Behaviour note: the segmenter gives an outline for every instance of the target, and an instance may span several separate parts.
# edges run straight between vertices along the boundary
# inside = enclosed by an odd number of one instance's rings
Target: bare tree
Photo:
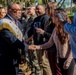
[[[65,0],[62,1],[64,2],[62,2],[60,7],[64,4]]]
[[[60,8],[63,4],[64,4],[65,0],[59,0],[61,1],[57,4]],[[60,5],[61,6],[59,6],[59,5]]]
[[[60,4],[62,0],[60,0],[58,4],[57,4],[59,7],[59,3]]]

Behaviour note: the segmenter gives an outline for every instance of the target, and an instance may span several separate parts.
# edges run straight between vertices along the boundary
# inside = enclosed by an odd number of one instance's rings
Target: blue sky
[[[67,2],[71,2],[71,0],[64,0]],[[56,0],[59,1],[61,0]]]
[[[66,3],[70,2],[69,3],[68,5],[66,4],[66,7],[70,7],[71,5],[71,1],[72,0],[65,0]],[[56,0],[59,2],[61,0]],[[73,4],[72,4],[73,7],[75,5]],[[62,1],[63,1],[64,0],[62,0]]]

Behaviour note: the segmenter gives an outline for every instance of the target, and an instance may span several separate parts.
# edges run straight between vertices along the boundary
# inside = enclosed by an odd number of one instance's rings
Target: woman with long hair
[[[57,51],[57,62],[59,63],[62,75],[73,75],[74,67],[74,60],[73,59],[71,50],[70,45],[69,38],[70,38],[68,34],[64,32],[63,28],[59,21],[60,19],[63,20],[68,20],[66,21],[70,22],[66,14],[66,12],[65,12],[61,9],[56,9],[58,10],[55,10],[54,15],[53,19],[54,17],[53,22],[55,23],[55,27],[51,36],[48,42],[44,44],[37,46],[35,47],[38,49],[45,49],[50,47],[55,43]]]
[[[47,52],[50,65],[52,73],[52,75],[62,75],[61,72],[59,65],[57,62],[57,52],[55,47],[55,43],[53,46],[48,49],[50,50],[46,49],[49,50]],[[50,17],[52,20],[52,22],[50,26],[50,28],[51,26],[50,31],[52,30],[52,32],[50,33],[51,35],[55,26],[55,23],[53,22],[54,16],[54,11],[56,10],[53,10],[57,8],[57,3],[55,2],[48,2],[46,5],[46,12]],[[48,27],[49,27],[49,26],[48,25]],[[51,28],[52,28],[52,29],[51,30]],[[48,30],[48,29],[47,28],[47,30]],[[50,36],[49,37],[50,39]],[[48,40],[49,40],[49,39],[48,38]]]
[[[43,30],[40,28],[36,28],[36,31],[39,35],[40,33],[43,37],[44,35],[45,41],[46,42],[47,42],[51,36],[52,33],[54,28],[55,28],[55,23],[54,25],[52,18],[53,20],[54,13],[54,9],[58,8],[57,7],[57,3],[55,2],[48,2],[46,5],[46,15],[47,13],[50,17],[49,21],[47,23],[44,28],[44,30]],[[57,53],[55,43],[53,46],[47,49],[45,50],[47,50],[47,54],[50,65],[51,71],[52,71],[52,75],[62,75],[61,72],[61,71],[57,62]]]
[[[0,20],[4,18],[6,14],[6,11],[4,7],[0,7]]]

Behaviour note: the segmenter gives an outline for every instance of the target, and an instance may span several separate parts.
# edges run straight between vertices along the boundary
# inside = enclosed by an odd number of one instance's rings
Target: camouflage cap
[[[28,10],[33,7],[35,8],[36,6],[37,5],[33,4],[28,7],[27,8]]]

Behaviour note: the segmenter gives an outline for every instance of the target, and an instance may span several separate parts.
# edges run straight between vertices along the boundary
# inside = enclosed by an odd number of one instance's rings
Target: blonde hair
[[[4,7],[0,7],[0,19],[4,18],[3,17],[3,15],[1,14],[5,13],[7,12],[6,11]],[[5,11],[5,12],[2,12],[3,8]]]
[[[51,1],[46,4],[46,9],[48,9],[48,12],[49,16],[52,16],[54,11],[54,6],[56,10],[57,6],[57,3],[55,2],[51,2]]]

